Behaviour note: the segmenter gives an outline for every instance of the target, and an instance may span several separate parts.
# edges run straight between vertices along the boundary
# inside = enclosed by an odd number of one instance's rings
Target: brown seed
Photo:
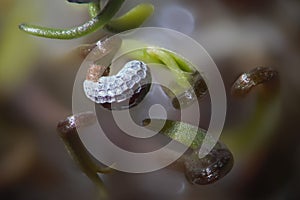
[[[225,176],[232,169],[234,160],[233,161],[233,156],[229,149],[222,143],[218,142],[215,146],[210,152],[210,153],[203,158],[200,159],[198,156],[198,151],[200,150],[195,150],[192,154],[184,157],[185,174],[187,178],[190,183],[195,184],[203,185],[210,184],[219,180]]]
[[[278,76],[278,72],[273,69],[274,68],[268,67],[258,67],[247,73],[244,73],[238,77],[238,78],[234,83],[231,90],[232,95],[237,96],[244,96],[250,92],[252,88],[258,85],[266,82]]]

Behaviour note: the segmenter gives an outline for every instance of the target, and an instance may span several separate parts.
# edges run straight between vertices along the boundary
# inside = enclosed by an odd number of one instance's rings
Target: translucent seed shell
[[[118,103],[126,100],[131,98],[135,91],[140,87],[141,87],[147,78],[147,72],[148,68],[146,64],[142,62],[137,60],[133,60],[125,64],[123,68],[116,75],[110,76],[102,76],[95,82],[92,80],[85,80],[83,84],[84,91],[86,96],[91,100],[96,103],[104,104],[105,103]]]

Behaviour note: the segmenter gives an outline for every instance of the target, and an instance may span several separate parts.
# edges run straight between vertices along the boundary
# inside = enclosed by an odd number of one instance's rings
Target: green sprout
[[[112,20],[108,22],[105,26],[106,29],[112,32],[120,32],[136,28],[142,25],[146,19],[150,16],[151,16],[154,11],[154,6],[151,4],[140,4],[135,7],[122,16]]]
[[[112,19],[121,7],[125,0],[109,0],[105,7],[101,11],[100,4],[100,0],[97,2],[93,2],[89,3],[89,12],[92,17],[93,18],[81,25],[71,28],[65,29],[51,28],[34,25],[27,24],[23,24],[19,25],[19,29],[29,34],[41,37],[57,39],[73,39],[81,37],[91,33],[101,28],[105,27],[109,30],[113,30],[115,32],[122,31],[130,29],[139,27],[153,12],[154,8],[151,4],[142,4],[137,6],[124,15],[116,19]]]
[[[225,147],[221,145],[219,141],[215,141],[210,138],[208,142],[217,143],[214,148],[207,157],[200,159],[197,155],[197,151],[203,142],[206,135],[206,131],[186,123],[169,120],[166,120],[165,126],[161,130],[157,130],[155,123],[161,124],[163,120],[157,119],[146,119],[144,121],[146,128],[157,131],[166,136],[188,147],[194,152],[190,155],[184,156],[183,160],[186,167],[186,176],[192,183],[203,184],[214,182],[226,174],[232,167],[233,158],[231,152]],[[98,1],[76,1],[76,3],[88,3],[88,9],[91,19],[83,24],[72,28],[66,29],[49,28],[34,25],[24,24],[19,25],[20,30],[33,35],[47,38],[60,39],[75,39],[89,34],[99,29],[103,28],[112,32],[120,32],[139,27],[152,15],[154,8],[152,4],[140,4],[118,18],[113,18],[126,0],[108,0],[106,5],[102,9],[100,0]],[[57,130],[70,154],[79,165],[81,169],[99,188],[102,198],[107,196],[102,180],[97,173],[107,173],[113,170],[109,167],[104,167],[96,165],[91,156],[82,143],[78,135],[76,128],[87,125],[95,120],[95,116],[90,113],[82,113],[70,117],[58,124]],[[148,63],[162,64],[175,74],[177,83],[185,90],[191,88],[191,78],[196,71],[192,65],[186,60],[175,53],[163,48],[155,47],[149,47],[132,52],[130,56]],[[232,90],[232,95],[242,96],[247,95],[251,88],[262,83],[268,82],[272,79],[277,78],[277,72],[271,68],[257,68],[247,73],[243,74],[235,83]],[[248,139],[256,129],[263,127],[252,126],[259,123],[257,121],[264,122],[262,113],[267,109],[266,104],[261,104],[258,108],[253,121],[248,124],[255,128],[246,128],[249,133],[244,133],[241,137]],[[210,169],[218,178],[211,180],[209,178],[212,174],[202,175],[204,169]],[[212,157],[221,162],[222,167],[214,164],[208,166],[203,164],[210,163]],[[206,85],[202,85],[204,90],[207,91]],[[85,48],[91,48],[91,45]],[[148,126],[149,122],[153,122]],[[245,130],[244,126],[241,130]]]

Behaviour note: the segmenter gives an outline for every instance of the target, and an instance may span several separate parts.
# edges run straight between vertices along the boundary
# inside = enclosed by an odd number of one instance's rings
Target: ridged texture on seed
[[[91,100],[96,103],[104,104],[105,103],[119,103],[131,98],[135,91],[143,85],[147,83],[147,72],[148,68],[146,64],[140,61],[134,60],[125,64],[125,65],[116,75],[110,76],[103,76],[99,78],[97,82],[93,82],[92,80],[85,80],[83,84],[85,95]]]

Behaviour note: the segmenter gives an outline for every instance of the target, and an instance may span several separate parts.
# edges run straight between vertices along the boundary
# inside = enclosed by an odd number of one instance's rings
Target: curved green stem
[[[100,12],[101,10],[101,6],[100,4],[101,0],[97,1],[99,2],[93,2],[88,4],[88,9],[89,13],[92,18],[96,17]]]
[[[122,16],[115,19],[113,19],[105,25],[105,28],[110,31],[116,33],[132,29],[137,28],[140,26],[153,14],[154,10],[154,6],[151,4],[140,4],[135,7],[126,13]],[[98,13],[100,9],[100,4],[98,3],[90,3],[89,6],[89,13],[91,17],[95,17]]]
[[[120,8],[124,1],[125,0],[110,0],[104,8],[97,16],[85,23],[79,26],[72,28],[68,29],[64,29],[48,28],[34,25],[22,24],[19,26],[20,30],[36,36],[58,39],[72,39],[81,37],[95,31],[96,30],[102,27],[112,19],[112,18]]]
[[[145,128],[149,129],[164,135],[192,149],[191,153],[186,152],[181,158],[177,160],[177,163],[184,163],[184,170],[186,177],[190,183],[195,184],[203,185],[210,184],[217,181],[225,176],[232,169],[234,160],[231,151],[224,144],[219,141],[215,141],[211,138],[209,141],[214,148],[203,158],[199,158],[198,152],[204,140],[207,131],[183,122],[169,120],[159,119],[144,119]],[[160,128],[160,125],[164,123],[163,128]],[[179,168],[180,172],[183,169]]]
[[[106,29],[112,32],[120,32],[132,29],[137,28],[140,26],[153,14],[154,10],[154,6],[151,4],[140,4],[135,7],[122,16],[115,19],[113,19],[105,25]]]
[[[148,129],[153,131],[158,132],[169,137],[174,140],[180,143],[190,147],[190,148],[195,150],[199,148],[201,145],[204,139],[206,134],[205,130],[189,124],[182,122],[170,120],[158,119],[146,119],[144,120],[143,121],[144,127]],[[160,128],[160,124],[164,124],[163,128]]]

